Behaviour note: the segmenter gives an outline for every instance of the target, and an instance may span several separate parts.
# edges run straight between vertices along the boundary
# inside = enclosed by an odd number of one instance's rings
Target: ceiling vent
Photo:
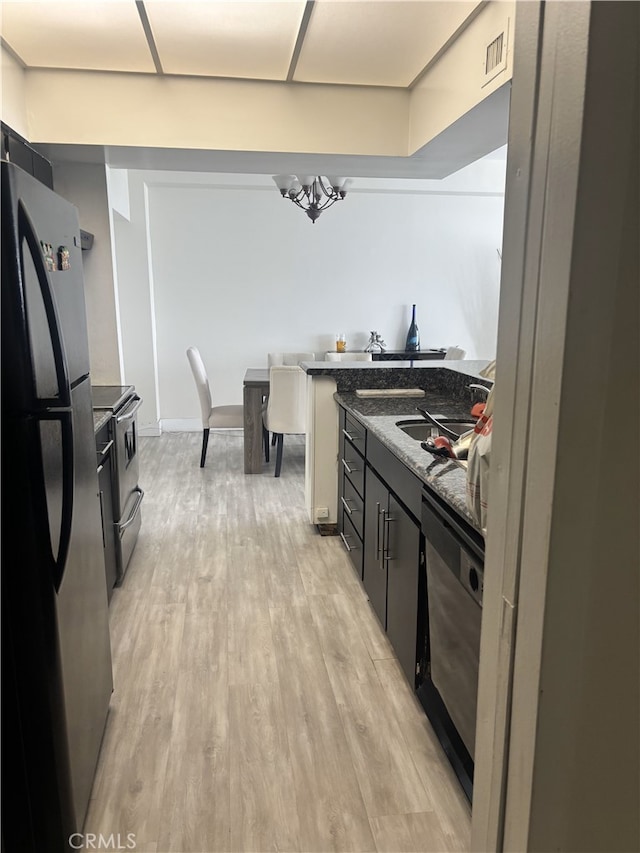
[[[495,77],[506,69],[507,59],[507,54],[509,22],[507,18],[506,25],[501,30],[486,46],[483,61],[483,76],[482,87],[491,82]]]
[[[489,44],[486,51],[485,74],[488,74],[500,65],[503,59],[504,45],[504,33],[501,33],[494,41]]]

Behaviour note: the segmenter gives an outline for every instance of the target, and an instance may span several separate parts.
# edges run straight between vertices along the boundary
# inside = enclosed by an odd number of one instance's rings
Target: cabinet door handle
[[[355,437],[350,434],[347,430],[343,428],[342,432],[347,439],[352,442],[359,440],[358,436]]]
[[[340,531],[340,536],[347,551],[347,552],[351,552],[352,550],[351,546],[348,543],[345,535],[341,532]]]
[[[380,502],[376,502],[376,517],[377,521],[376,534],[376,561],[379,561],[380,557]]]
[[[341,500],[345,508],[349,515],[353,515],[353,510],[349,507],[347,499],[344,498],[344,496],[341,496]]]
[[[390,556],[389,550],[390,536],[390,523],[396,520],[385,512],[384,526],[383,533],[383,559],[387,562],[394,559],[394,558]],[[385,528],[386,530],[386,544],[385,541]]]
[[[382,544],[379,548],[380,556],[379,566],[380,570],[384,570],[384,563],[385,557],[384,553],[385,547],[385,538],[386,516],[386,510],[382,509],[380,512],[380,516],[382,516]]]

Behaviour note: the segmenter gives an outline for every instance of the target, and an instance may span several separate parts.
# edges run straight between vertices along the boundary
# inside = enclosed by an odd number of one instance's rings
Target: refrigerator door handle
[[[53,581],[56,592],[58,592],[64,575],[71,540],[74,509],[74,447],[73,414],[71,409],[45,412],[39,416],[39,420],[59,421],[61,428],[62,462],[62,500],[58,551],[57,555],[53,554]]]
[[[31,255],[41,291],[49,329],[53,353],[59,396],[52,399],[42,399],[37,402],[58,408],[71,406],[71,391],[60,323],[57,313],[56,305],[39,242],[34,227],[22,202],[19,200],[17,217],[20,242],[24,239],[27,244]]]

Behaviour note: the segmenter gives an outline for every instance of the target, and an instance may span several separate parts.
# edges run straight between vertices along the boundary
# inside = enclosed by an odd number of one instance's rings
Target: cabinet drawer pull
[[[349,506],[348,503],[347,499],[345,499],[342,495],[341,500],[343,505],[349,515],[352,515],[353,511]]]
[[[352,436],[344,427],[342,431],[344,433],[343,434],[350,442],[354,443],[363,439],[360,435]]]
[[[344,458],[341,460],[345,469],[348,474],[351,474],[357,471],[359,469],[351,468],[345,459]]]
[[[343,532],[340,532],[340,536],[347,551],[350,552],[354,549],[348,544],[346,537]]]
[[[112,438],[103,448],[101,448],[99,452],[101,457],[104,458],[108,453],[111,449],[114,444],[114,442]]]
[[[386,510],[382,509],[379,514],[379,519],[382,515],[382,544],[379,548],[380,557],[379,558],[379,566],[380,570],[384,570],[385,566],[385,540],[386,518]]]

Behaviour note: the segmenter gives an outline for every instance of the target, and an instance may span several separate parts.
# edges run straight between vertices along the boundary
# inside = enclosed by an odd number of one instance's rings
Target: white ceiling
[[[53,0],[0,0],[0,41],[25,69],[61,69],[277,81],[284,84],[317,83],[339,85],[378,86],[411,89],[446,47],[486,4],[486,0],[194,0],[85,0],[76,3]],[[313,155],[44,144],[35,146],[53,162],[104,162],[117,167],[265,173],[301,169],[306,173],[343,174],[378,177],[443,177],[482,155],[505,142],[509,90],[498,91],[466,117],[463,129],[454,126],[412,157],[321,156]],[[304,116],[306,120],[330,121],[330,116]],[[491,139],[487,142],[487,128],[491,129]]]
[[[0,30],[3,42],[24,67],[92,70],[352,85],[411,87],[446,42],[481,4],[476,0],[300,0],[179,0],[85,0],[81,2],[6,2],[2,1]]]

